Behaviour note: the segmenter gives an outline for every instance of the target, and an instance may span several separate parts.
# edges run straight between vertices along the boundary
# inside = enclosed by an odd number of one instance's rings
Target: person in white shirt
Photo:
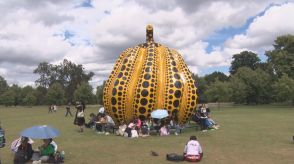
[[[105,135],[109,135],[109,133],[114,126],[115,128],[115,123],[111,117],[106,113],[105,115],[106,125],[105,129],[106,127],[105,131],[106,131]]]
[[[195,136],[191,136],[189,141],[188,142],[185,146],[184,150],[184,154],[185,160],[192,162],[197,162],[201,161],[201,160],[203,156],[203,152],[200,144],[197,140],[197,137]]]

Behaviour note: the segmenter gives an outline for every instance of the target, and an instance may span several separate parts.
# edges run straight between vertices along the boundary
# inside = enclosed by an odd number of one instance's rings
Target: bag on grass
[[[170,161],[184,161],[184,156],[183,155],[179,155],[174,153],[171,153],[166,155],[166,159]]]

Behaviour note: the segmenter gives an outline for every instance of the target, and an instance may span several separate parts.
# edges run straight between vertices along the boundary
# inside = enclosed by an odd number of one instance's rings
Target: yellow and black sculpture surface
[[[106,110],[115,121],[119,122],[123,121],[128,122],[135,115],[142,119],[150,118],[151,112],[157,109],[166,109],[170,115],[174,110],[178,110],[178,118],[180,123],[186,123],[197,106],[197,99],[195,82],[192,77],[192,75],[180,54],[178,52],[160,44],[154,42],[153,35],[153,27],[149,24],[146,28],[146,43],[140,44],[135,47],[126,49],[119,57],[115,64],[113,69],[105,86],[103,96],[104,106]]]

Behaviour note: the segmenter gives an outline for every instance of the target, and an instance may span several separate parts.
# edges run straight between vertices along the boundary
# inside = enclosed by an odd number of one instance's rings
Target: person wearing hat
[[[32,146],[29,142],[29,138],[27,137],[21,137],[20,144],[18,147],[16,152],[14,156],[14,164],[22,164],[27,162],[31,159],[34,152],[32,148]]]
[[[197,140],[197,137],[195,136],[191,136],[189,141],[188,142],[185,146],[184,151],[184,159],[191,162],[197,162],[201,161],[201,160],[203,156],[203,152],[200,144]]]

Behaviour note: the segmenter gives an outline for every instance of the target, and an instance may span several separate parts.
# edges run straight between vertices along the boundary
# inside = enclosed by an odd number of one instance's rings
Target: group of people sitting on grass
[[[14,164],[23,164],[30,161],[33,161],[33,163],[49,162],[54,163],[61,162],[62,158],[62,157],[57,150],[58,148],[57,144],[54,142],[52,138],[47,139],[43,139],[43,145],[39,146],[37,150],[33,150],[32,145],[34,141],[27,137],[21,137],[12,142],[11,146],[11,150],[14,154],[14,161],[13,159]]]
[[[202,132],[206,132],[208,130],[214,130],[219,128],[219,125],[213,120],[211,116],[211,112],[209,108],[208,108],[206,104],[201,104],[195,113],[192,118],[192,120],[199,124]]]
[[[146,119],[142,120],[136,116],[134,116],[132,120],[127,124],[125,122],[121,122],[116,133],[117,135],[121,136],[134,138],[141,137],[145,137],[150,136],[151,131],[154,131],[161,136],[165,136],[170,135],[171,130],[172,128],[176,129],[175,135],[178,135],[180,132],[180,127],[174,120],[166,119]]]
[[[171,130],[171,129],[175,129],[175,135],[178,135],[180,133],[183,126],[180,126],[178,123],[177,110],[173,111],[170,119],[166,118],[162,119],[145,119],[143,120],[135,116],[127,123],[123,121],[118,125],[116,125],[112,118],[103,110],[104,108],[100,108],[98,114],[91,113],[89,122],[85,124],[86,129],[87,128],[91,128],[97,131],[98,134],[102,134],[109,135],[110,132],[114,132],[114,129],[117,129],[115,133],[119,136],[122,136],[134,138],[141,137],[145,137],[149,136],[151,131],[154,131],[161,136],[165,136],[170,134]]]

